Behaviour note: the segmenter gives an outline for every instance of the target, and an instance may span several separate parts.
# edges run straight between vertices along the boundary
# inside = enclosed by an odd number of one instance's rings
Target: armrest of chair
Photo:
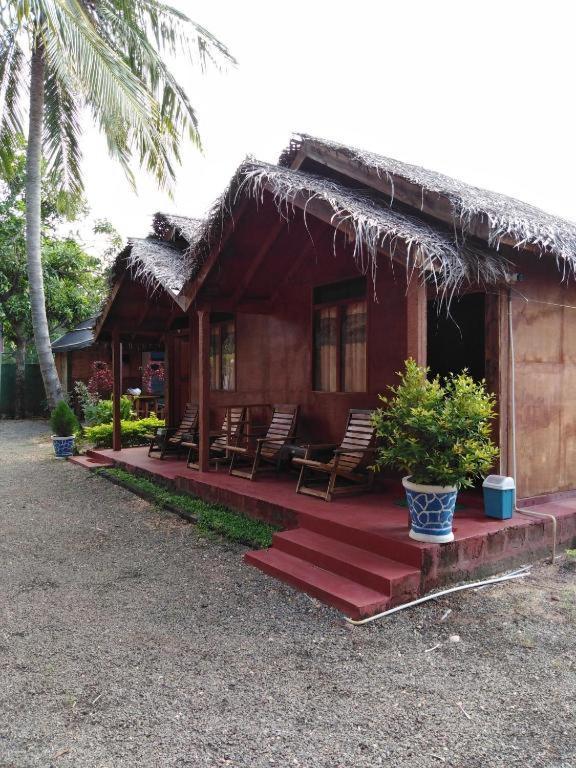
[[[327,450],[331,449],[333,450],[338,448],[339,444],[337,443],[310,443],[301,447],[308,449],[312,451],[319,450]]]
[[[158,438],[158,434],[161,430],[163,435],[167,435],[169,431],[170,428],[167,428],[162,426],[158,426],[158,427],[153,428],[153,432],[146,435],[147,439],[155,439],[157,436]]]
[[[338,454],[357,453],[369,453],[374,452],[378,450],[378,446],[373,446],[365,448],[359,447],[354,447],[342,448],[340,447],[335,450],[335,454],[340,455]]]

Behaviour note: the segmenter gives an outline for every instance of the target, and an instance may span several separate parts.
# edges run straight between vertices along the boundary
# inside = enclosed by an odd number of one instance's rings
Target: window
[[[210,363],[210,384],[212,390],[235,390],[235,324],[232,316],[218,316],[214,319],[211,318]]]
[[[314,292],[314,390],[329,392],[362,392],[366,390],[366,329],[367,307],[365,298],[366,286],[364,277],[354,280],[316,288]]]

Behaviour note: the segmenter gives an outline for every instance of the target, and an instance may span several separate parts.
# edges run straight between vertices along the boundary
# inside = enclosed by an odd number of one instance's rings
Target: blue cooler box
[[[485,516],[497,519],[508,519],[512,517],[514,508],[515,496],[515,483],[513,478],[499,475],[490,475],[485,480],[483,484],[483,489]]]

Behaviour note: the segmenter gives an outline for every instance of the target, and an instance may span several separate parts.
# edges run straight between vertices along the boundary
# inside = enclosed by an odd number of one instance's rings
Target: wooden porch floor
[[[459,500],[463,507],[456,512],[454,527],[455,541],[445,546],[416,542],[409,538],[407,509],[399,503],[403,496],[401,485],[391,484],[370,494],[340,498],[330,503],[295,493],[296,478],[294,474],[264,476],[254,482],[231,476],[225,471],[203,473],[187,469],[184,460],[148,458],[146,448],[130,448],[119,451],[101,450],[91,453],[92,461],[115,463],[131,471],[153,475],[183,491],[280,525],[287,530],[275,536],[273,546],[269,551],[248,553],[246,559],[250,564],[311,594],[354,617],[363,616],[412,599],[450,581],[480,577],[543,557],[550,551],[552,521],[515,514],[511,520],[501,521],[484,518],[481,496],[461,493]],[[559,543],[569,547],[576,538],[576,493],[530,505],[531,509],[552,514],[557,518]]]

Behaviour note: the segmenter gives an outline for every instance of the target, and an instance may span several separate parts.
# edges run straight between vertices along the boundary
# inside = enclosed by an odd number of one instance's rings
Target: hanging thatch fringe
[[[211,211],[191,253],[197,272],[210,250],[222,236],[226,223],[239,200],[244,194],[262,204],[265,191],[270,193],[281,216],[288,220],[298,209],[302,209],[306,218],[315,203],[320,203],[331,212],[330,220],[335,229],[344,231],[354,242],[354,257],[361,272],[374,275],[382,252],[394,257],[397,250],[404,254],[407,271],[417,270],[424,279],[434,280],[443,291],[451,293],[464,283],[496,283],[509,275],[508,262],[501,255],[473,245],[471,241],[459,244],[452,231],[433,226],[416,217],[396,211],[365,190],[352,190],[334,181],[308,173],[248,160],[238,170],[229,187]]]
[[[563,274],[576,272],[576,223],[547,213],[529,204],[495,192],[478,188],[437,172],[365,151],[303,134],[299,134],[280,158],[280,165],[289,165],[303,146],[315,150],[322,155],[331,154],[343,158],[352,165],[374,172],[388,181],[394,197],[394,179],[403,179],[421,188],[422,202],[426,193],[434,193],[447,199],[451,207],[455,224],[464,234],[474,232],[476,224],[483,223],[487,226],[488,245],[497,249],[504,237],[513,240],[516,248],[535,246],[541,255],[549,254],[554,256]]]
[[[165,239],[174,232],[180,235],[193,247],[196,242],[201,231],[203,223],[201,219],[181,216],[159,212],[154,215],[153,227],[155,235],[160,238]]]
[[[115,273],[124,268],[129,271],[133,279],[145,285],[152,294],[155,290],[163,289],[175,296],[179,294],[191,271],[192,267],[190,255],[166,242],[152,238],[142,239],[133,238],[117,259],[115,267]]]
[[[438,173],[363,151],[300,134],[283,154],[278,166],[249,160],[241,165],[224,193],[203,220],[158,213],[154,220],[154,237],[143,240],[133,240],[117,259],[115,272],[128,267],[133,277],[153,291],[160,287],[170,292],[178,302],[185,299],[180,294],[186,282],[193,280],[213,249],[219,248],[241,200],[247,198],[261,204],[266,193],[270,194],[280,215],[288,220],[302,209],[306,222],[310,215],[322,215],[334,228],[335,233],[341,231],[353,244],[354,257],[360,270],[374,276],[380,259],[387,257],[403,261],[409,280],[415,272],[421,280],[434,281],[447,299],[467,284],[496,284],[508,279],[514,268],[498,249],[504,237],[518,248],[535,247],[542,254],[553,255],[564,276],[576,272],[576,224],[548,214],[532,206],[502,195],[476,188]],[[332,155],[386,179],[390,193],[389,197],[347,178],[334,179],[290,168],[291,161],[302,148],[312,148],[316,154]],[[423,211],[430,194],[441,196],[448,201],[446,222],[439,222],[395,200],[395,191],[401,179],[420,188]],[[188,245],[181,249],[168,242],[175,236],[184,238]],[[487,243],[478,238],[478,223],[486,224]]]

